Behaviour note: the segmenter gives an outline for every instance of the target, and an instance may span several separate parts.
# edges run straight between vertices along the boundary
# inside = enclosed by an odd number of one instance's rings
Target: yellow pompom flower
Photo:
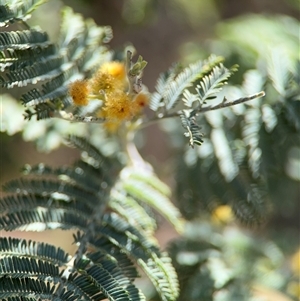
[[[115,61],[111,61],[113,62],[107,62],[103,64],[102,65],[99,70],[101,72],[109,74],[115,78],[121,81],[124,81],[126,76],[126,72],[124,63],[119,62]]]
[[[124,90],[126,83],[126,78],[125,65],[120,62],[106,62],[98,69],[90,80],[89,84],[91,92],[95,95],[102,93],[106,94],[113,93],[117,90]]]
[[[226,223],[230,222],[233,218],[233,215],[231,207],[227,205],[220,205],[214,210],[212,214],[212,218],[213,222],[218,223]]]
[[[121,121],[130,119],[132,115],[131,106],[132,108],[132,102],[129,96],[125,92],[121,91],[118,91],[108,96],[106,100],[105,105],[103,109],[105,112],[106,118],[110,120],[119,120]]]
[[[106,100],[104,105],[97,113],[97,117],[107,119],[104,123],[105,128],[110,132],[116,132],[118,128],[119,128],[123,121],[129,120],[138,115],[144,107],[148,104],[149,100],[148,94],[142,93],[137,94],[133,100],[132,96],[121,90],[118,90],[113,93],[107,95]]]
[[[135,116],[139,115],[149,101],[149,97],[147,93],[141,92],[137,94],[127,93],[127,81],[125,64],[120,62],[107,62],[102,65],[88,81],[76,81],[70,85],[70,93],[76,105],[88,105],[88,99],[101,99],[103,104],[100,110],[96,112],[96,116],[104,119],[104,125],[108,131],[115,132],[120,127],[123,122],[131,119]]]
[[[87,81],[83,80],[77,80],[70,84],[69,88],[69,92],[72,98],[75,105],[82,106],[86,106],[88,103],[89,102],[88,97],[89,92],[88,85]]]
[[[112,93],[116,88],[119,89],[119,85],[120,86],[110,74],[97,71],[94,75],[89,81],[89,87],[92,94],[97,95],[102,93],[105,94]]]

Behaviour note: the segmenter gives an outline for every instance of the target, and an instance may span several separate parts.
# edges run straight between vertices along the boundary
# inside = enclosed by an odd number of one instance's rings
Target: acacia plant
[[[142,81],[142,76],[147,69],[147,63],[141,55],[134,59],[134,48],[124,48],[124,55],[116,54],[107,44],[113,38],[110,26],[99,27],[91,20],[85,20],[67,7],[63,9],[60,35],[57,41],[51,41],[47,33],[40,29],[30,27],[26,21],[32,12],[43,0],[22,1],[0,1],[0,24],[3,29],[0,33],[0,83],[3,89],[23,89],[20,100],[25,108],[24,113],[26,122],[22,124],[22,130],[30,132],[27,127],[29,123],[41,124],[44,129],[43,135],[37,139],[40,145],[46,145],[55,136],[56,140],[81,151],[81,159],[70,166],[53,167],[43,164],[24,166],[24,177],[6,183],[3,188],[6,193],[0,200],[0,230],[43,231],[47,229],[62,229],[75,230],[74,239],[77,249],[74,254],[68,254],[62,249],[49,244],[18,238],[0,237],[0,296],[4,300],[146,300],[145,296],[134,282],[141,272],[147,275],[162,300],[177,300],[182,290],[181,300],[192,300],[183,276],[194,271],[184,268],[171,260],[167,252],[161,249],[154,236],[157,228],[155,210],[172,224],[179,234],[185,233],[186,218],[191,220],[199,209],[192,204],[199,199],[204,198],[203,203],[215,208],[222,203],[231,206],[237,218],[246,222],[259,222],[265,218],[268,205],[264,190],[265,179],[261,177],[252,180],[251,176],[240,168],[246,155],[236,145],[235,152],[241,160],[235,162],[227,145],[221,143],[229,130],[226,124],[215,123],[211,111],[236,112],[234,108],[254,99],[263,97],[265,93],[259,90],[231,99],[224,88],[238,66],[225,67],[223,57],[212,55],[186,66],[177,64],[159,76],[154,92],[150,93]],[[181,156],[190,160],[178,162],[194,172],[190,178],[178,178],[177,195],[182,195],[186,203],[181,202],[178,210],[170,200],[171,190],[156,175],[151,165],[143,160],[134,143],[135,133],[145,127],[161,120],[173,120],[176,125],[176,134],[183,138],[189,149]],[[196,168],[200,164],[192,153],[196,153],[206,144],[214,149],[215,161],[207,160],[206,167]],[[255,118],[247,120],[243,131],[252,130],[257,118],[257,106],[249,106]],[[226,182],[213,189],[215,181],[210,175],[213,171]],[[252,174],[259,173],[254,159],[249,157]],[[171,251],[176,262],[176,249],[180,250],[181,242],[176,241]],[[222,288],[208,285],[209,289],[203,289],[207,295]],[[267,107],[263,107],[263,120],[269,128]],[[4,105],[15,105],[9,97],[2,95]],[[7,121],[4,114],[4,129],[9,130],[12,115]],[[245,91],[257,74],[252,75],[245,85]],[[145,114],[144,107],[150,107],[152,114]],[[196,187],[200,183],[208,188],[201,190]],[[205,135],[211,138],[202,145]],[[215,205],[211,198],[222,200]],[[250,147],[249,152],[253,154],[256,147]],[[211,243],[209,249],[219,249]],[[186,188],[193,193],[185,194]],[[223,287],[232,281],[231,277]],[[179,274],[179,280],[173,264]]]

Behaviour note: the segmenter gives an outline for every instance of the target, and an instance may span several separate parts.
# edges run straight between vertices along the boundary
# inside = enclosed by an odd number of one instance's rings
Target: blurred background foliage
[[[247,104],[203,115],[200,122],[205,136],[204,144],[195,150],[188,148],[176,121],[170,120],[150,127],[137,134],[136,141],[144,158],[153,164],[158,174],[172,187],[174,200],[185,217],[190,220],[185,236],[170,242],[169,249],[179,276],[182,289],[181,301],[214,300],[218,301],[235,300],[298,300],[300,295],[299,274],[299,196],[300,165],[299,58],[299,0],[253,0],[249,1],[227,0],[203,1],[172,0],[160,1],[156,0],[66,1],[61,2],[52,0],[38,9],[29,23],[38,24],[55,40],[59,29],[60,18],[59,11],[63,4],[68,5],[85,16],[93,18],[98,25],[111,25],[115,36],[109,45],[117,54],[129,41],[148,62],[143,81],[152,93],[158,75],[169,68],[174,61],[186,63],[205,58],[212,53],[225,57],[227,67],[238,63],[239,69],[224,92],[233,99],[262,90],[266,90],[266,97]],[[101,141],[101,148],[107,153],[115,151],[116,141],[108,136],[96,125],[71,124],[62,120],[41,120],[36,127],[35,121],[24,121],[22,115],[23,109],[10,98],[18,98],[24,91],[3,91],[1,117],[7,127],[2,126],[0,155],[1,163],[1,183],[16,176],[20,167],[27,162],[34,164],[42,161],[55,166],[69,163],[78,156],[77,152],[60,146],[62,134],[90,135],[92,142]],[[237,224],[233,219],[231,194],[226,196],[227,187],[238,184],[232,182],[235,177],[230,175],[231,167],[223,169],[217,163],[222,161],[215,151],[222,148],[227,157],[232,157],[233,164],[237,162],[243,190],[251,184],[260,185],[263,181],[267,188],[268,207],[263,208],[263,214],[269,212],[265,224],[252,228]],[[166,245],[175,234],[163,225],[157,237]],[[215,145],[213,137],[222,128],[226,129]],[[46,156],[36,151],[35,145],[39,151],[52,152]]]

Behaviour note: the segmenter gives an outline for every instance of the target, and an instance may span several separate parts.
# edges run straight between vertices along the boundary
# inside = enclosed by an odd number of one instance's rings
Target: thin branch
[[[224,98],[222,102],[214,106],[199,107],[198,109],[192,109],[189,111],[194,111],[195,115],[206,112],[223,108],[228,107],[239,104],[258,98],[265,96],[265,92],[261,90],[261,92],[245,97],[229,102],[228,102],[226,98]],[[139,129],[146,127],[160,120],[175,117],[179,117],[180,115],[180,111],[177,111],[166,115],[160,114],[157,116],[153,118],[146,121],[139,126]]]
[[[246,97],[244,97],[230,102],[229,103],[225,97],[222,102],[219,104],[214,106],[210,106],[202,107],[198,110],[196,108],[196,113],[203,113],[209,111],[227,107],[243,103],[247,101],[251,100],[265,96],[265,92],[263,91],[260,92]]]
[[[100,118],[91,116],[85,116],[73,115],[72,113],[68,113],[64,111],[60,111],[56,113],[54,117],[70,121],[70,122],[74,122],[93,123],[102,123],[106,120],[104,118]]]

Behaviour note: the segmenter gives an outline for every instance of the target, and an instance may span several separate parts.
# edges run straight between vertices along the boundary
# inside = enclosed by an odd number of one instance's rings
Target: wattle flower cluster
[[[103,101],[103,104],[100,109],[96,112],[96,116],[105,119],[104,126],[111,132],[115,132],[120,126],[124,122],[132,119],[140,114],[144,107],[148,104],[149,100],[148,94],[142,91],[138,93],[129,93],[127,76],[124,63],[113,61],[103,64],[89,80],[78,80],[72,83],[69,88],[69,92],[75,105],[80,106],[87,106],[92,99],[99,99]]]

